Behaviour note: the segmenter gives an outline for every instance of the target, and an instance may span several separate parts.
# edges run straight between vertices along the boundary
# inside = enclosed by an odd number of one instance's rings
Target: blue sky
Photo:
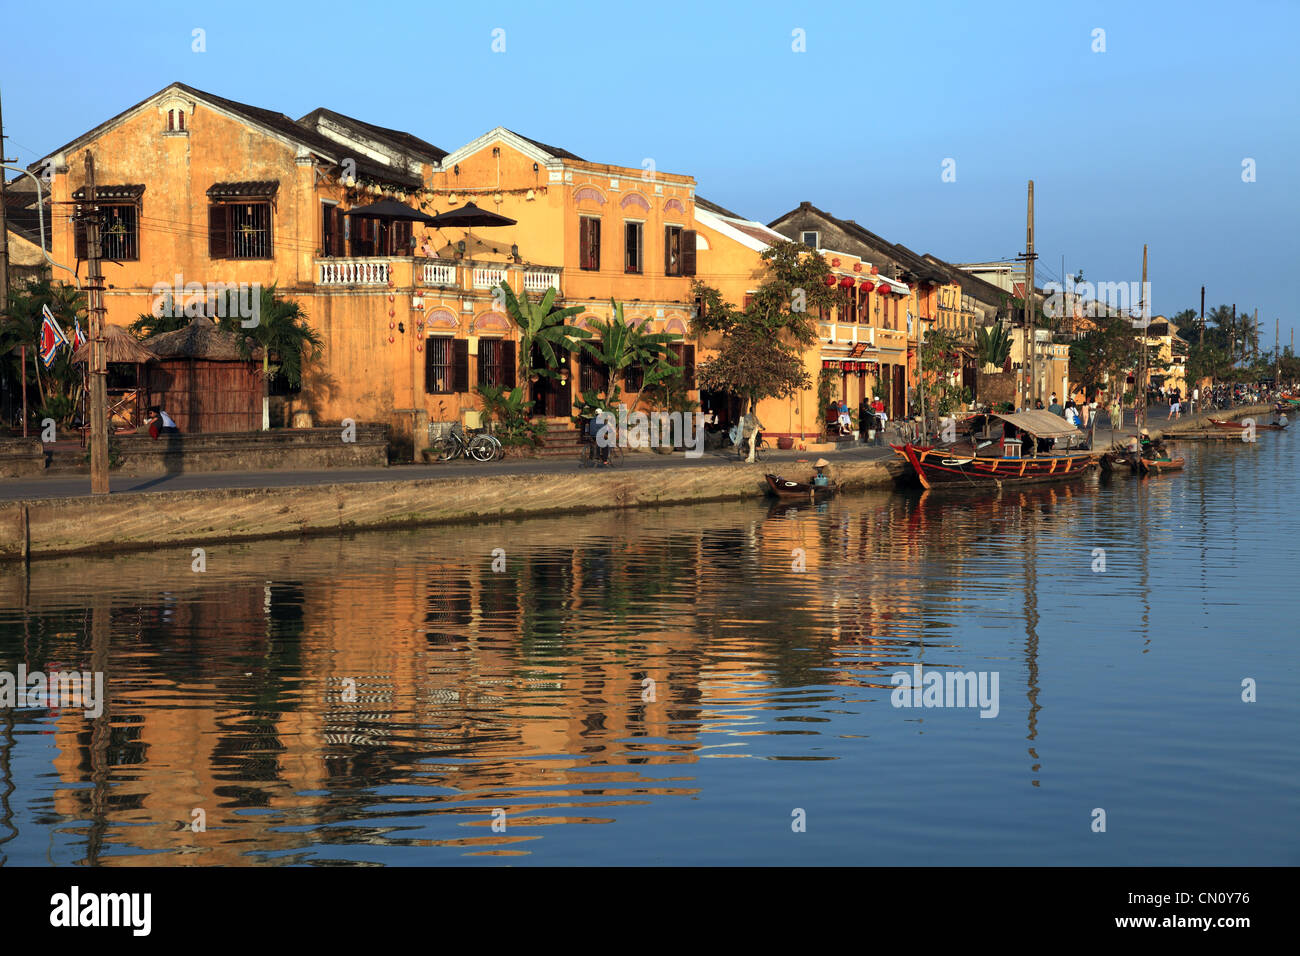
[[[707,198],[758,220],[769,221],[804,199],[915,250],[955,261],[1010,258],[1023,249],[1026,181],[1035,179],[1041,283],[1082,269],[1090,281],[1133,281],[1140,277],[1142,243],[1149,243],[1154,310],[1168,314],[1199,304],[1199,288],[1207,285],[1207,309],[1224,302],[1255,309],[1270,347],[1274,318],[1281,318],[1283,345],[1296,319],[1294,277],[1300,218],[1300,70],[1294,62],[1300,3],[1147,3],[466,3],[72,3],[60,7],[60,24],[93,40],[93,69],[79,69],[75,44],[23,32],[16,6],[6,3],[0,72],[9,155],[29,162],[174,81],[298,117],[319,106],[411,132],[449,151],[499,124],[593,160],[691,174]],[[195,28],[206,30],[206,53],[191,51]],[[1255,160],[1256,182],[1242,182],[1242,162]],[[955,160],[956,181],[942,182],[943,160]],[[505,30],[505,52],[491,50],[495,28]],[[806,53],[791,50],[795,29],[804,30]],[[1105,30],[1105,53],[1092,52],[1096,28]]]

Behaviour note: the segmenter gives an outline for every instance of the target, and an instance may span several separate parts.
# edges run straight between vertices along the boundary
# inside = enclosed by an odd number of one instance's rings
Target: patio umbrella
[[[518,221],[481,208],[471,202],[462,207],[437,214],[427,221],[427,224],[438,228],[449,227],[469,228],[476,226],[490,227],[515,225]]]
[[[467,240],[472,240],[472,226],[491,227],[508,226],[518,224],[515,220],[481,208],[470,202],[461,207],[436,214],[427,225],[436,228],[453,227],[466,229]],[[465,246],[470,249],[470,241]]]
[[[351,209],[345,214],[349,217],[362,218],[374,218],[418,222],[431,225],[435,217],[430,216],[395,200],[387,199],[370,205]]]

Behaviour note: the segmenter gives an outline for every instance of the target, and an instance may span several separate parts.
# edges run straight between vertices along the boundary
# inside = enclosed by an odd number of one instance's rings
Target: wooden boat
[[[835,485],[818,486],[784,479],[777,475],[771,474],[764,475],[770,491],[779,498],[788,499],[809,499],[833,494]]]
[[[1017,448],[1034,449],[1039,439],[1060,439],[1081,438],[1083,433],[1062,418],[1044,410],[1027,410],[1013,413],[987,413],[987,418],[1001,420],[1003,427],[1002,442],[973,443],[965,443],[961,446],[933,447],[908,444],[891,446],[898,455],[906,460],[926,490],[996,490],[1006,484],[1027,484],[1041,482],[1059,482],[1081,477],[1097,463],[1090,451],[1051,452],[1023,457],[1015,453],[1005,454],[1006,450]],[[1024,445],[1008,443],[1025,435],[1029,441]]]
[[[1246,428],[1245,424],[1241,422],[1220,420],[1211,418],[1210,423],[1217,428],[1237,430],[1242,430]],[[1255,430],[1283,430],[1289,426],[1279,423],[1272,423],[1264,424],[1256,423],[1254,426]]]
[[[1135,453],[1127,451],[1112,451],[1103,454],[1099,460],[1102,471],[1110,474],[1121,473],[1135,473],[1137,470]]]
[[[1144,457],[1139,460],[1140,470],[1145,474],[1161,474],[1174,471],[1183,470],[1186,461],[1182,458],[1160,459],[1153,459]]]

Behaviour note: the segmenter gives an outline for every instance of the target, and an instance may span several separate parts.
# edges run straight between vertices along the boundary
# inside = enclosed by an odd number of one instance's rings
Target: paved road
[[[139,477],[114,476],[109,480],[112,494],[227,488],[254,488],[358,482],[449,479],[489,474],[514,475],[567,473],[579,470],[578,461],[570,457],[533,459],[517,459],[485,464],[461,460],[447,463],[394,465],[386,468],[322,469],[303,471],[201,472]],[[88,495],[90,491],[89,475],[0,479],[0,500],[28,499]],[[634,471],[667,467],[711,467],[736,463],[736,457],[710,451],[697,459],[688,459],[680,454],[669,456],[650,453],[628,453],[618,471]],[[868,460],[892,455],[889,447],[875,448],[861,445],[825,454],[831,460]],[[792,469],[800,461],[806,462],[820,456],[816,453],[772,451],[764,460],[775,470]],[[799,471],[809,470],[807,464],[799,464]]]

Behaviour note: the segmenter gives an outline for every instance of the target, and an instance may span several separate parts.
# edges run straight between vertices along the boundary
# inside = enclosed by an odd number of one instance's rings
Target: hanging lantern
[[[879,275],[879,270],[877,266],[871,266],[871,274],[875,275]]]
[[[831,265],[834,267],[838,267],[841,265],[841,261],[838,257],[831,260]]]
[[[853,278],[845,276],[840,279],[839,283],[842,288],[851,288],[855,284]]]
[[[825,278],[825,285],[828,287],[834,287],[837,283],[836,278],[832,275],[828,274]]]
[[[861,287],[864,292],[872,292],[875,288],[875,283],[869,280],[862,280]]]
[[[528,189],[526,196],[526,201],[533,201],[535,198],[535,194],[533,189]]]

